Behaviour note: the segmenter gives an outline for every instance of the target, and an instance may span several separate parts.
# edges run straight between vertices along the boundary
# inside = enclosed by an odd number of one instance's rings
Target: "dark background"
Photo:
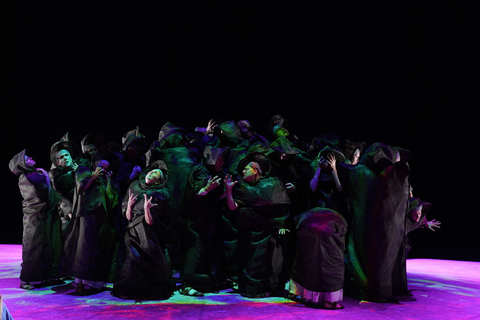
[[[347,6],[273,1],[257,1],[191,2],[173,1],[150,4],[127,3],[83,5],[66,4],[23,6],[19,3],[13,10],[7,27],[11,38],[6,43],[8,74],[12,80],[4,88],[9,98],[1,112],[4,141],[2,177],[6,178],[2,199],[3,208],[0,226],[0,243],[21,243],[22,231],[21,197],[17,186],[18,178],[8,170],[7,164],[14,155],[24,149],[37,161],[37,167],[50,168],[49,147],[69,131],[71,140],[78,144],[87,133],[94,131],[104,134],[109,141],[120,142],[123,134],[137,126],[152,141],[156,140],[161,126],[168,121],[182,123],[190,132],[197,126],[205,126],[211,118],[223,117],[233,120],[249,119],[259,132],[267,136],[268,120],[279,112],[291,121],[294,133],[307,142],[315,135],[332,132],[349,139],[370,143],[381,141],[409,149],[413,153],[410,162],[414,195],[434,204],[428,218],[442,221],[442,228],[434,233],[428,230],[417,230],[412,233],[413,247],[409,257],[418,257],[480,261],[478,232],[479,210],[475,204],[478,176],[475,167],[474,123],[475,113],[465,94],[473,85],[468,83],[464,74],[470,70],[465,53],[469,43],[461,40],[455,12],[446,7],[430,7],[413,4],[351,5]]]

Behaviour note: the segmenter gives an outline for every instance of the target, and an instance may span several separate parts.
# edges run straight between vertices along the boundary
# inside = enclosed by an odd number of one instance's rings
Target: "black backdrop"
[[[445,15],[446,8],[398,4],[339,6],[301,2],[257,1],[191,2],[171,1],[152,5],[127,3],[84,5],[65,4],[24,6],[18,4],[11,14],[8,70],[12,76],[9,82],[6,104],[2,111],[4,144],[2,176],[5,180],[0,236],[0,243],[21,243],[22,224],[21,199],[17,186],[17,177],[8,171],[7,163],[15,154],[24,149],[36,160],[38,167],[50,168],[49,149],[66,131],[77,144],[90,131],[102,133],[111,141],[119,142],[123,134],[137,126],[152,141],[157,139],[160,128],[167,121],[180,123],[188,129],[206,125],[209,119],[223,117],[233,120],[249,119],[259,132],[266,136],[269,118],[279,113],[287,117],[299,138],[309,141],[314,135],[333,132],[349,139],[371,143],[380,141],[410,149],[413,154],[410,163],[415,196],[434,204],[428,218],[442,221],[442,228],[434,233],[427,230],[417,230],[411,234],[414,243],[411,257],[421,257],[480,261],[480,255],[475,247],[480,242],[476,226],[479,220],[473,196],[476,171],[470,168],[474,155],[465,129],[473,115],[464,113],[457,89],[462,79],[454,76],[463,63],[451,48],[460,44]]]

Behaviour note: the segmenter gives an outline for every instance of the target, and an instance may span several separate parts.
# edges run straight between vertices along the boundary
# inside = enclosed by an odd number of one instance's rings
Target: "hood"
[[[141,187],[146,190],[153,189],[159,189],[164,187],[168,180],[168,169],[166,163],[161,160],[156,160],[150,164],[142,170],[139,176],[139,182]],[[160,184],[154,186],[150,186],[146,185],[145,180],[147,173],[155,169],[159,169],[162,171],[164,179],[163,180]]]
[[[56,158],[59,151],[64,150],[68,150],[72,158],[76,163],[81,156],[81,152],[78,146],[74,143],[70,141],[66,140],[63,141],[61,140],[52,145],[50,152],[50,158],[52,163],[56,168]]]
[[[219,138],[222,144],[227,146],[234,147],[242,142],[243,139],[241,130],[239,125],[234,121],[226,121],[217,125],[214,130],[214,134]]]
[[[177,126],[167,121],[162,127],[159,133],[158,141],[160,142],[159,147],[161,149],[165,149],[178,147],[185,146],[188,142],[188,138],[186,134],[186,130],[183,127]]]
[[[32,171],[32,170],[26,167],[25,159],[26,149],[25,149],[19,153],[12,158],[9,163],[9,168],[14,175],[19,175],[25,172],[26,171]]]
[[[211,146],[207,146],[204,150],[203,154],[204,158],[204,161],[205,165],[215,166],[216,163],[220,156],[223,155],[223,158],[226,163],[228,156],[228,155],[230,151],[230,147],[226,147],[220,148]]]
[[[122,136],[122,151],[126,151],[131,144],[135,143],[141,148],[141,152],[139,153],[143,154],[148,151],[149,145],[149,144],[146,138],[143,134],[139,132],[139,128],[137,125],[136,129],[130,131],[126,133]]]
[[[92,132],[88,134],[81,140],[81,145],[80,145],[82,152],[85,152],[84,147],[91,144],[95,145],[100,153],[105,152],[108,144],[107,141],[104,136],[95,132]]]
[[[365,152],[360,159],[360,163],[366,165],[370,170],[379,172],[383,170],[390,165],[395,164],[395,153],[391,146],[385,143],[378,142],[369,146]]]

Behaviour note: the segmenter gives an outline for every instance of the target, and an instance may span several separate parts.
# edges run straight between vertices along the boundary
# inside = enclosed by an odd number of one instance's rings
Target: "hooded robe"
[[[166,177],[166,166],[160,166],[161,162],[153,162],[141,172],[139,179],[131,183],[129,189],[132,194],[137,195],[137,200],[132,209],[132,218],[129,222],[125,231],[124,237],[127,250],[125,262],[121,271],[114,284],[112,294],[118,297],[145,300],[168,298],[175,289],[175,284],[172,279],[172,273],[170,260],[166,252],[168,219],[167,212],[169,197],[168,189],[163,184],[155,186],[149,186],[145,184],[145,177],[148,172],[159,167]],[[149,200],[152,196],[152,204],[157,204],[149,209],[154,223],[150,225],[145,221],[144,202],[144,194]],[[129,197],[125,196],[122,205],[124,216],[127,209]]]
[[[233,211],[238,227],[238,241],[237,254],[239,273],[238,283],[239,291],[242,295],[253,297],[276,291],[280,283],[279,277],[283,266],[283,256],[278,237],[278,229],[283,228],[288,217],[290,201],[284,185],[277,177],[265,177],[252,184],[240,180],[233,189],[233,196],[238,205],[237,209]]]
[[[111,280],[111,270],[113,257],[117,243],[117,238],[113,226],[113,220],[112,215],[118,202],[118,187],[114,185],[114,180],[108,186],[105,175],[100,175],[92,184],[88,190],[83,189],[91,178],[93,171],[85,167],[78,167],[76,177],[77,184],[76,191],[75,215],[65,243],[64,256],[64,267],[67,271],[68,275],[80,279],[94,281],[101,281],[106,282]]]
[[[340,164],[337,168],[344,192],[350,204],[352,222],[351,231],[348,241],[348,252],[346,258],[346,263],[349,276],[353,281],[353,293],[368,301],[388,301],[392,296],[407,293],[407,287],[405,271],[405,228],[409,191],[409,169],[405,162],[395,162],[395,155],[391,147],[382,143],[375,143],[368,148],[362,157],[359,164],[355,166],[344,164]]]
[[[25,149],[10,160],[9,167],[12,172],[19,177],[19,181],[18,185],[23,199],[22,203],[23,219],[22,258],[23,262],[20,277],[21,282],[34,282],[54,279],[59,277],[59,266],[62,248],[61,223],[57,206],[61,199],[60,194],[53,189],[48,174],[43,170],[27,168],[25,162]]]
[[[347,227],[347,223],[341,214],[333,210],[326,208],[313,208],[299,215],[295,218],[296,224],[297,248],[291,276],[294,281],[305,289],[315,292],[333,292],[343,289],[344,277],[344,260],[345,238]]]
[[[222,226],[223,221],[222,217],[225,207],[225,201],[220,199],[224,191],[223,183],[221,184],[207,194],[201,196],[197,195],[200,190],[207,185],[209,178],[218,175],[221,179],[222,183],[225,175],[221,172],[215,172],[206,168],[214,167],[220,156],[227,157],[229,148],[218,148],[207,146],[204,151],[205,165],[199,165],[192,173],[189,178],[187,191],[189,200],[183,214],[186,221],[186,247],[185,263],[182,278],[182,285],[189,286],[201,291],[210,291],[219,285],[225,274],[225,250]]]

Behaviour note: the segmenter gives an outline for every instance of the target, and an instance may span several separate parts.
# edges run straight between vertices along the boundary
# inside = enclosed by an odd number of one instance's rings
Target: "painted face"
[[[160,169],[155,169],[150,171],[149,171],[146,176],[145,179],[146,184],[152,186],[150,185],[154,185],[160,183],[162,178],[163,178],[163,174]]]
[[[282,137],[286,137],[289,136],[289,132],[286,128],[279,126],[277,126],[277,127],[274,132],[275,132],[275,136],[278,138],[284,136]]]
[[[70,151],[64,150],[59,151],[57,156],[56,158],[56,162],[57,166],[64,168],[68,168],[72,166],[73,162],[73,160],[69,152]]]
[[[102,160],[97,163],[97,167],[102,168],[106,172],[109,167],[109,162],[105,160]]]
[[[27,156],[26,154],[25,157],[25,164],[27,168],[34,168],[36,164],[36,163],[32,158]]]
[[[242,174],[243,172],[243,179],[250,182],[255,180],[258,173],[258,169],[252,164],[254,163],[248,163],[244,168]]]
[[[353,164],[351,165],[355,165],[358,164],[360,157],[360,153],[359,149],[356,149],[352,157],[351,163]]]
[[[84,153],[90,158],[94,158],[98,153],[98,150],[96,146],[92,144],[87,144],[89,145],[85,145],[83,148]]]
[[[420,206],[418,207],[409,212],[411,218],[414,222],[418,222],[420,220],[422,212],[422,206]]]

